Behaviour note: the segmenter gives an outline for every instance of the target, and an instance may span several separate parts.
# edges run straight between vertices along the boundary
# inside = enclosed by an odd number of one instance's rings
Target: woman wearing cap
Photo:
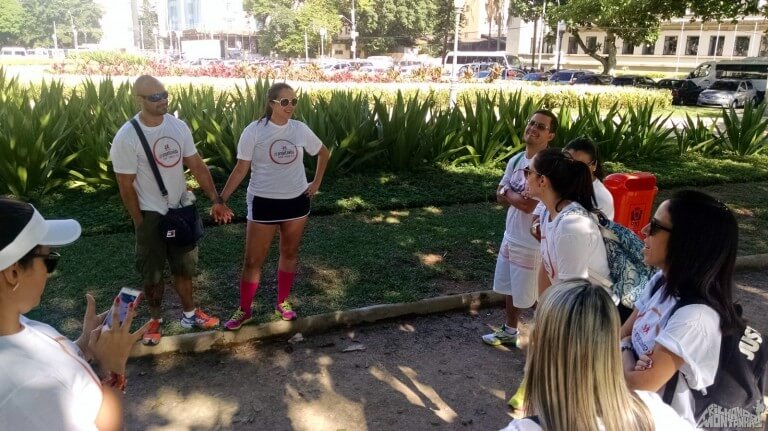
[[[31,205],[0,196],[0,313],[0,430],[43,430],[58,429],[71,430],[120,429],[122,425],[121,400],[116,391],[125,388],[125,367],[130,348],[141,336],[147,325],[131,335],[129,330],[135,311],[133,303],[123,324],[102,330],[101,325],[106,313],[96,316],[94,298],[87,294],[87,307],[81,337],[73,343],[46,324],[28,319],[24,315],[39,304],[48,276],[55,268],[59,255],[50,248],[65,245],[78,239],[81,229],[75,220],[45,220]],[[119,321],[116,306],[112,321]],[[89,360],[97,364],[98,372],[91,367]]]

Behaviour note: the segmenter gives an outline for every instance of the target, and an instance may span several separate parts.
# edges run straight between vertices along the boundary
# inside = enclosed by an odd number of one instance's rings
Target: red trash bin
[[[653,174],[645,172],[637,172],[635,173],[618,173],[607,176],[604,180],[604,184],[611,193],[614,200],[614,221],[627,227],[642,238],[641,229],[650,221],[653,202],[658,189],[656,185],[656,179]]]

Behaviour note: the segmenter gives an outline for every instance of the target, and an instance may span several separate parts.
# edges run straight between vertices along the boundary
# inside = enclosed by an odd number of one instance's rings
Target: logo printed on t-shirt
[[[275,140],[270,146],[270,157],[273,162],[277,164],[289,164],[297,159],[299,152],[296,145],[289,141],[280,139],[281,140]]]
[[[176,166],[181,160],[182,156],[181,146],[178,141],[170,137],[162,137],[157,140],[153,146],[153,154],[157,164],[163,167],[168,168]]]

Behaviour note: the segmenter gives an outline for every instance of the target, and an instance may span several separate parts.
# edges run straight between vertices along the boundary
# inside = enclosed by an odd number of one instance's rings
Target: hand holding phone
[[[123,287],[118,294],[112,306],[107,313],[103,326],[103,329],[110,329],[112,325],[113,313],[115,307],[118,307],[119,324],[122,324],[128,312],[128,309],[131,303],[138,302],[142,295],[142,294],[139,290]]]

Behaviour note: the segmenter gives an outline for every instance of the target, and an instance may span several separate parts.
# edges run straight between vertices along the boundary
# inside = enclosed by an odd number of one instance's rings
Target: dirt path
[[[518,349],[493,348],[483,345],[479,338],[488,328],[501,322],[502,309],[486,309],[475,315],[460,312],[399,319],[309,337],[293,345],[281,339],[267,344],[253,343],[230,349],[195,355],[173,355],[135,361],[129,366],[130,382],[127,398],[127,425],[131,430],[310,430],[314,431],[490,430],[502,428],[512,418],[504,403],[523,376],[524,353]],[[740,274],[738,299],[744,306],[751,325],[768,335],[768,271]],[[346,348],[365,349],[343,353]]]

